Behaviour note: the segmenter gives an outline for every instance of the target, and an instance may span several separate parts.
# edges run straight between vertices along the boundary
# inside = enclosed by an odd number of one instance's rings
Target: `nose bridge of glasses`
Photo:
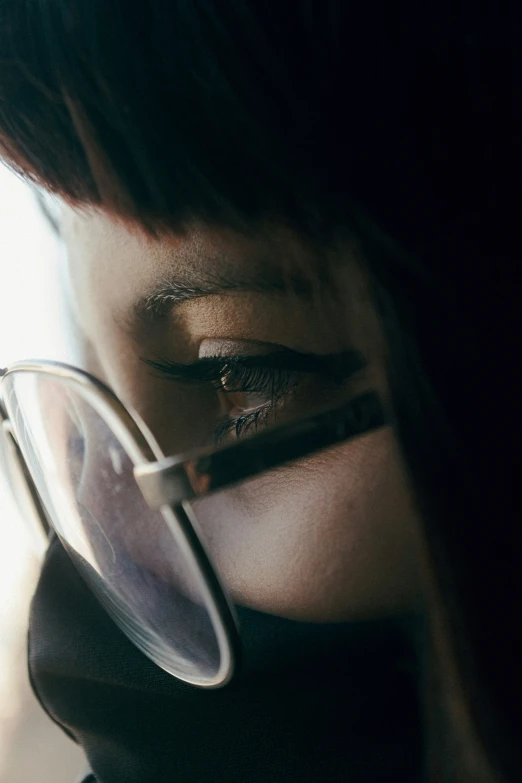
[[[12,424],[4,408],[3,409],[1,398],[0,400],[0,426],[3,432],[8,437],[12,437],[16,442],[16,437],[13,429]]]
[[[6,370],[0,370],[0,423],[7,419],[8,419],[8,415],[4,405],[3,398],[3,394],[2,385],[1,381]]]
[[[26,527],[33,550],[38,557],[42,556],[46,549],[49,542],[50,528],[41,500],[16,439],[13,428],[9,419],[0,419],[5,457],[8,461],[5,467],[8,475],[6,477],[14,498],[19,507],[23,521]]]

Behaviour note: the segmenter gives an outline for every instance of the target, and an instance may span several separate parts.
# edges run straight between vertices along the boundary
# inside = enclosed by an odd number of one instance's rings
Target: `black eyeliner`
[[[268,354],[249,356],[227,356],[205,357],[188,364],[177,363],[167,359],[152,360],[144,357],[140,357],[143,362],[163,375],[182,382],[217,382],[224,374],[233,372],[234,368],[248,370],[259,370],[317,374],[325,376],[336,382],[342,382],[366,367],[367,361],[361,353],[353,350],[326,355],[303,353],[291,349],[283,348]]]

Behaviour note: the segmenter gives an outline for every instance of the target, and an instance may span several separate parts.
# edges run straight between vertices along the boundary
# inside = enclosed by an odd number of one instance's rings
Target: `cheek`
[[[196,502],[194,509],[208,548],[235,602],[263,611],[301,620],[338,621],[390,614],[412,608],[416,601],[417,521],[391,432],[381,431],[292,467],[251,481],[242,486]]]

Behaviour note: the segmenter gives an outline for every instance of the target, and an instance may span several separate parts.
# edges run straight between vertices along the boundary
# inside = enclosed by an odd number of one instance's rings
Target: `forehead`
[[[132,264],[136,257],[145,258],[152,266],[170,271],[188,268],[197,270],[207,263],[209,258],[216,262],[243,263],[247,258],[250,264],[274,264],[285,259],[289,263],[311,255],[304,242],[289,230],[278,224],[260,226],[246,234],[224,227],[213,226],[194,221],[183,229],[151,236],[139,224],[120,219],[101,210],[89,209],[77,209],[64,205],[61,219],[62,229],[68,241],[72,242],[86,255],[109,253]]]
[[[91,331],[105,328],[103,324],[137,322],[136,310],[158,290],[175,287],[189,292],[224,282],[226,290],[243,293],[234,300],[245,303],[243,322],[249,308],[256,306],[252,312],[252,323],[261,321],[266,310],[265,323],[276,306],[279,315],[287,307],[289,327],[296,299],[300,299],[300,317],[294,319],[294,331],[306,317],[306,311],[314,316],[307,329],[347,335],[361,344],[375,340],[377,333],[370,300],[368,284],[355,240],[346,240],[328,246],[308,243],[284,226],[277,224],[265,225],[247,235],[225,228],[194,223],[183,231],[152,237],[137,225],[114,218],[99,210],[76,210],[65,206],[62,221],[62,233],[68,248],[69,266],[73,293],[81,321]],[[218,309],[221,319],[227,306],[216,297],[205,297],[196,308],[196,315],[205,312],[210,319]],[[293,295],[292,308],[286,301]]]
[[[138,225],[110,216],[102,211],[91,209],[77,210],[64,205],[61,222],[62,234],[68,246],[72,272],[77,281],[90,287],[103,285],[105,293],[123,300],[138,288],[142,290],[163,280],[197,281],[227,279],[236,281],[243,290],[261,288],[263,280],[296,289],[310,284],[316,289],[329,278],[329,272],[350,270],[354,275],[358,250],[353,240],[328,245],[313,245],[280,224],[264,224],[246,235],[225,227],[210,226],[194,222],[183,231],[161,234],[155,237],[148,234]]]
[[[357,250],[354,238],[326,243],[315,243],[279,223],[262,223],[245,233],[222,226],[214,226],[195,221],[182,230],[161,233],[154,238],[137,224],[112,216],[101,210],[89,209],[76,209],[63,205],[61,221],[62,232],[69,245],[75,248],[79,255],[91,264],[105,264],[109,255],[113,260],[113,265],[125,264],[130,272],[137,266],[143,274],[150,269],[166,273],[205,272],[210,265],[217,268],[246,267],[257,272],[270,273],[277,269],[287,268],[293,271],[307,269],[319,274],[327,265],[342,261],[343,265],[356,259]]]

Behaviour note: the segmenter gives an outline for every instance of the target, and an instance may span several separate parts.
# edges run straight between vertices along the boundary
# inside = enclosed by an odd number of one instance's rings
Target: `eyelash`
[[[267,396],[269,401],[255,410],[239,416],[221,421],[214,430],[214,439],[217,444],[228,434],[232,432],[239,438],[252,429],[256,430],[267,418],[276,405],[299,385],[301,373],[276,365],[280,362],[271,355],[264,357],[206,357],[188,365],[179,364],[165,360],[154,361],[143,360],[150,366],[177,382],[199,385],[211,384],[215,389],[229,394],[236,393],[253,393]]]
[[[247,434],[250,430],[257,431],[258,427],[266,423],[269,416],[285,398],[289,396],[299,385],[303,374],[283,368],[263,365],[249,366],[237,357],[231,361],[227,361],[225,371],[218,380],[219,388],[225,393],[252,393],[267,397],[267,402],[254,410],[235,417],[223,420],[216,428],[214,434],[214,441],[219,442],[228,434],[232,432],[237,438]]]
[[[281,349],[267,355],[251,356],[206,357],[189,364],[181,364],[164,359],[150,360],[142,357],[142,361],[172,380],[186,384],[209,385],[225,393],[250,393],[268,396],[269,401],[254,410],[239,416],[222,420],[214,431],[214,441],[219,442],[231,431],[238,438],[263,424],[281,401],[295,391],[305,375],[317,375],[339,385],[366,366],[366,360],[358,352],[350,351],[339,354],[321,356],[313,354],[304,354],[288,349]]]
[[[214,442],[218,445],[231,431],[238,439],[246,434],[252,429],[256,432],[258,428],[266,421],[270,412],[276,403],[268,403],[268,404],[248,413],[229,419],[224,419],[218,424],[214,430]]]

